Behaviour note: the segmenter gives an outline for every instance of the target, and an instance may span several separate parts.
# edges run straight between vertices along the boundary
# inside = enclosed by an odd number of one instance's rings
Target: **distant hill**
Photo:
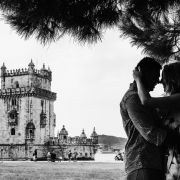
[[[98,140],[100,144],[104,144],[110,146],[114,148],[124,149],[124,147],[126,143],[127,139],[125,138],[113,136],[107,135],[98,135]]]

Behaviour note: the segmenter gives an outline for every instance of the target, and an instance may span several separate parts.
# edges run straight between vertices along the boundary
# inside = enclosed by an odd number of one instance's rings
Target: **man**
[[[52,149],[51,156],[51,161],[54,162],[56,161],[56,154]]]
[[[137,91],[136,83],[134,81],[128,90],[125,94],[120,104],[120,109],[124,128],[128,138],[125,148],[125,170],[127,174],[127,180],[163,180],[165,175],[164,170],[163,164],[164,156],[164,151],[162,145],[166,138],[167,134],[166,130],[162,129],[159,117],[155,110],[148,107],[142,105],[138,96]],[[148,57],[144,57],[138,64],[136,68],[140,68],[141,69],[143,81],[144,85],[149,92],[153,90],[155,86],[159,81],[161,65],[152,58]]]
[[[70,149],[69,151],[68,154],[68,158],[70,162],[71,160],[72,156],[71,158],[72,154]]]

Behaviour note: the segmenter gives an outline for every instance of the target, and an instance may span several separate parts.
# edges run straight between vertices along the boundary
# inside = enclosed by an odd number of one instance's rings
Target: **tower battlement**
[[[43,66],[40,70],[39,68],[39,70],[34,68],[35,66],[32,61],[32,59],[30,64],[29,62],[28,68],[15,69],[7,70],[3,62],[3,65],[1,67],[1,77],[5,77],[18,76],[31,75],[35,75],[42,78],[47,79],[50,81],[52,80],[52,73],[50,69],[51,68],[46,69],[44,63]]]
[[[46,68],[44,63],[43,66],[41,69],[35,69],[35,65],[34,64],[31,59],[31,61],[28,65],[28,68],[14,69],[8,70],[3,62],[3,64],[1,67],[1,77],[0,75],[1,81],[1,89],[17,88],[24,87],[27,89],[29,88],[27,87],[31,87],[43,89],[50,91],[51,91],[52,72],[51,71],[49,67],[47,68]],[[16,90],[11,90],[14,91]],[[21,93],[21,90],[20,91]]]

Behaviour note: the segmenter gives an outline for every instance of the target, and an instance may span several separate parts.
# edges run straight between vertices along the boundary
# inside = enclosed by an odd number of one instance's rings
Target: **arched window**
[[[8,112],[9,125],[14,126],[16,126],[18,123],[18,113],[16,109],[14,107],[12,110]]]
[[[35,135],[35,127],[33,123],[31,122],[29,122],[26,127],[26,139],[34,139]]]
[[[11,128],[11,135],[15,135],[15,128]]]

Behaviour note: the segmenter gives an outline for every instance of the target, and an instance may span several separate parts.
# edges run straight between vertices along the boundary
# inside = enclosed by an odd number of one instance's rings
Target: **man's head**
[[[145,87],[148,91],[152,91],[157,83],[159,82],[160,72],[161,68],[162,68],[160,64],[154,59],[149,57],[146,57],[144,58],[137,64],[136,69],[140,69],[140,70],[142,73],[142,80]]]

